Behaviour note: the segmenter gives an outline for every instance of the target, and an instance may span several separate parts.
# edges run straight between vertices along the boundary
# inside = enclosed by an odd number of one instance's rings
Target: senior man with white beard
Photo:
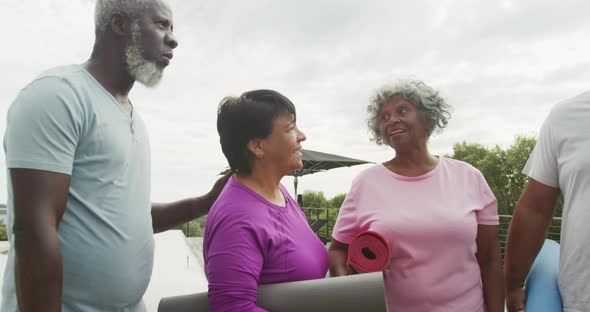
[[[145,125],[127,96],[136,81],[150,87],[157,85],[178,44],[173,32],[172,12],[163,0],[97,0],[95,18],[96,40],[90,60],[81,65],[69,65],[48,70],[20,91],[10,108],[4,142],[8,176],[9,236],[11,243],[4,279],[1,311],[145,311],[142,297],[148,285],[152,271],[154,246],[153,233],[168,229],[205,214],[218,195],[227,177],[219,179],[208,194],[168,204],[150,204],[150,149]]]

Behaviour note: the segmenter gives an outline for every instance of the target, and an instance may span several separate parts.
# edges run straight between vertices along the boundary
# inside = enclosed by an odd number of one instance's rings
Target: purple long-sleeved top
[[[284,208],[268,201],[244,185],[236,181],[231,177],[209,213],[204,236],[203,252],[205,263],[205,271],[209,285],[209,307],[211,311],[266,311],[256,306],[258,285],[264,284],[325,278],[328,267],[328,255],[325,247],[310,228],[304,215],[301,210],[281,184],[280,188],[287,202]]]

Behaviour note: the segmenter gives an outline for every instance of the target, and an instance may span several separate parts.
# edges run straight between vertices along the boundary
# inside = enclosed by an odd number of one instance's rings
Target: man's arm
[[[504,312],[504,293],[502,275],[502,269],[501,256],[498,238],[498,225],[489,225],[479,224],[476,238],[477,252],[476,256],[480,269],[484,295],[484,299],[486,306],[488,312]]]
[[[560,192],[558,188],[551,187],[529,178],[524,192],[516,206],[510,226],[506,245],[505,266],[506,305],[508,312],[519,311],[524,311],[525,299],[524,283],[536,256],[541,248],[552,219]]]
[[[62,287],[62,262],[58,234],[58,227],[65,210],[70,182],[70,175],[38,170],[28,169],[10,169],[13,193],[14,219],[13,232],[16,255],[15,264],[15,278],[18,302],[22,312],[33,311],[61,311]]]
[[[209,210],[217,198],[231,174],[226,174],[217,180],[211,190],[206,194],[202,196],[183,200],[171,203],[153,203],[151,208],[153,231],[156,233],[162,232],[207,214]]]

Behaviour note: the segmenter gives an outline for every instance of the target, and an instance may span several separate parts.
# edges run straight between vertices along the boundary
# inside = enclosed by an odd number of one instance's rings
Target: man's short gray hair
[[[97,38],[106,33],[110,23],[111,17],[115,14],[121,14],[126,15],[135,20],[140,16],[142,12],[152,0],[97,0],[95,8],[95,31]]]
[[[381,145],[383,141],[379,127],[380,118],[379,114],[383,105],[389,101],[392,97],[397,96],[404,100],[409,102],[415,106],[418,111],[424,114],[426,118],[432,125],[428,132],[428,138],[434,132],[440,132],[447,124],[450,117],[451,106],[439,94],[439,92],[421,81],[411,80],[401,81],[395,84],[386,85],[379,89],[370,99],[370,104],[366,107],[369,114],[368,121],[368,125],[372,135],[371,141]]]

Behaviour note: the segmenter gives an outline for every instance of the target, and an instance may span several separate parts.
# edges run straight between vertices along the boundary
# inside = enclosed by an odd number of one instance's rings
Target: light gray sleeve
[[[7,168],[24,168],[51,171],[71,175],[78,140],[82,133],[83,117],[83,111],[76,93],[67,81],[57,77],[45,77],[35,81],[22,90],[11,106],[8,112],[7,125],[4,141],[4,146],[6,153]]]
[[[558,146],[557,134],[555,131],[554,125],[555,111],[552,111],[547,118],[542,126],[535,146],[523,170],[523,173],[535,180],[548,186],[559,188],[559,178],[557,158],[559,153],[557,152]]]

